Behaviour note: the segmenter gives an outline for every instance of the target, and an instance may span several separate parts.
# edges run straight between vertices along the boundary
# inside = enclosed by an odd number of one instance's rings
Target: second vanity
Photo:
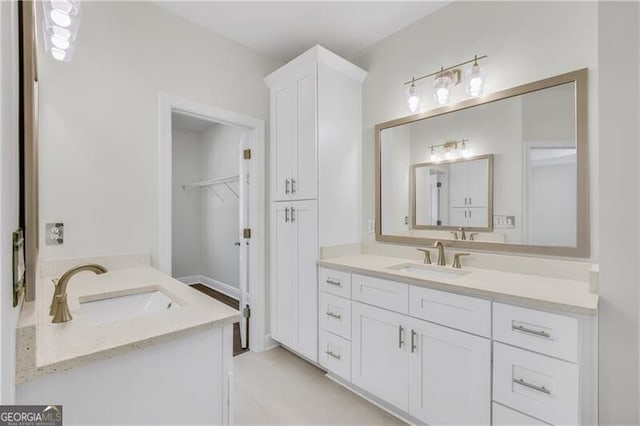
[[[598,296],[589,291],[589,282],[476,268],[427,265],[406,259],[368,254],[359,254],[319,260],[319,362],[328,372],[328,376],[410,423],[441,424],[597,424],[597,320]]]

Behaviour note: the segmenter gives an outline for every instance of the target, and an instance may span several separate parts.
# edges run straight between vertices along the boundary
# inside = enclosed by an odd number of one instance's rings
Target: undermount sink
[[[152,290],[146,292],[112,297],[96,300],[84,302],[80,301],[83,314],[91,324],[103,324],[144,316],[163,311],[173,310],[180,307],[180,304],[175,301],[159,290]]]
[[[443,266],[422,265],[411,263],[405,263],[386,268],[398,272],[409,273],[419,275],[427,279],[432,279],[436,280],[441,279],[457,279],[470,273],[471,272],[459,269],[447,269]]]

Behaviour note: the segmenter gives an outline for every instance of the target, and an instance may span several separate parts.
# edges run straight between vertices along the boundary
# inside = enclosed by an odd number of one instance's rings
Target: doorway
[[[159,166],[160,180],[159,254],[157,264],[162,271],[189,285],[196,285],[202,291],[238,308],[243,314],[238,331],[242,347],[258,352],[264,350],[265,297],[264,262],[264,156],[264,121],[232,112],[165,95],[160,95],[160,162]]]

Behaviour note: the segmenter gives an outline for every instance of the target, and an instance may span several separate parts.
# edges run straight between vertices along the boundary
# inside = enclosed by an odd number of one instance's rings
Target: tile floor
[[[400,425],[404,423],[325,377],[324,372],[283,349],[279,347],[262,353],[247,352],[234,358],[235,382],[235,402],[234,423],[240,425],[258,424],[267,425],[295,424],[300,425],[314,424],[333,425]]]

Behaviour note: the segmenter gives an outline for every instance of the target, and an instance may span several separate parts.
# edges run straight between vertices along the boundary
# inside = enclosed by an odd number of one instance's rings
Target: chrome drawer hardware
[[[548,395],[551,395],[551,391],[547,389],[543,386],[538,386],[527,382],[523,379],[519,379],[513,378],[513,383],[529,388]]]
[[[399,348],[402,348],[402,346],[404,343],[404,339],[403,335],[404,333],[404,329],[400,324],[399,329],[398,339],[399,341]]]
[[[289,179],[285,179],[285,194],[289,194],[290,192],[290,191],[289,187],[290,183]]]
[[[417,347],[415,342],[415,338],[417,334],[412,328],[411,335],[411,352],[414,353],[414,352]]]
[[[340,286],[341,286],[341,282],[340,281],[336,281],[330,278],[327,278],[326,283],[331,285]]]
[[[338,360],[341,360],[341,356],[340,354],[336,354],[329,350],[328,351],[327,349],[326,354]]]
[[[295,184],[296,186],[296,180],[292,178],[291,181],[291,193],[294,194],[296,193],[296,189]]]
[[[513,331],[517,331],[529,334],[539,337],[547,338],[547,339],[551,337],[551,335],[541,330],[540,331],[527,328],[521,325],[512,325],[512,329]]]
[[[325,314],[328,316],[337,319],[341,320],[341,316],[340,314],[336,314],[332,312],[329,311]]]
[[[290,212],[291,210],[291,222],[294,222],[295,220],[295,208],[291,207]]]
[[[289,222],[289,208],[287,207],[285,207],[285,222]]]

